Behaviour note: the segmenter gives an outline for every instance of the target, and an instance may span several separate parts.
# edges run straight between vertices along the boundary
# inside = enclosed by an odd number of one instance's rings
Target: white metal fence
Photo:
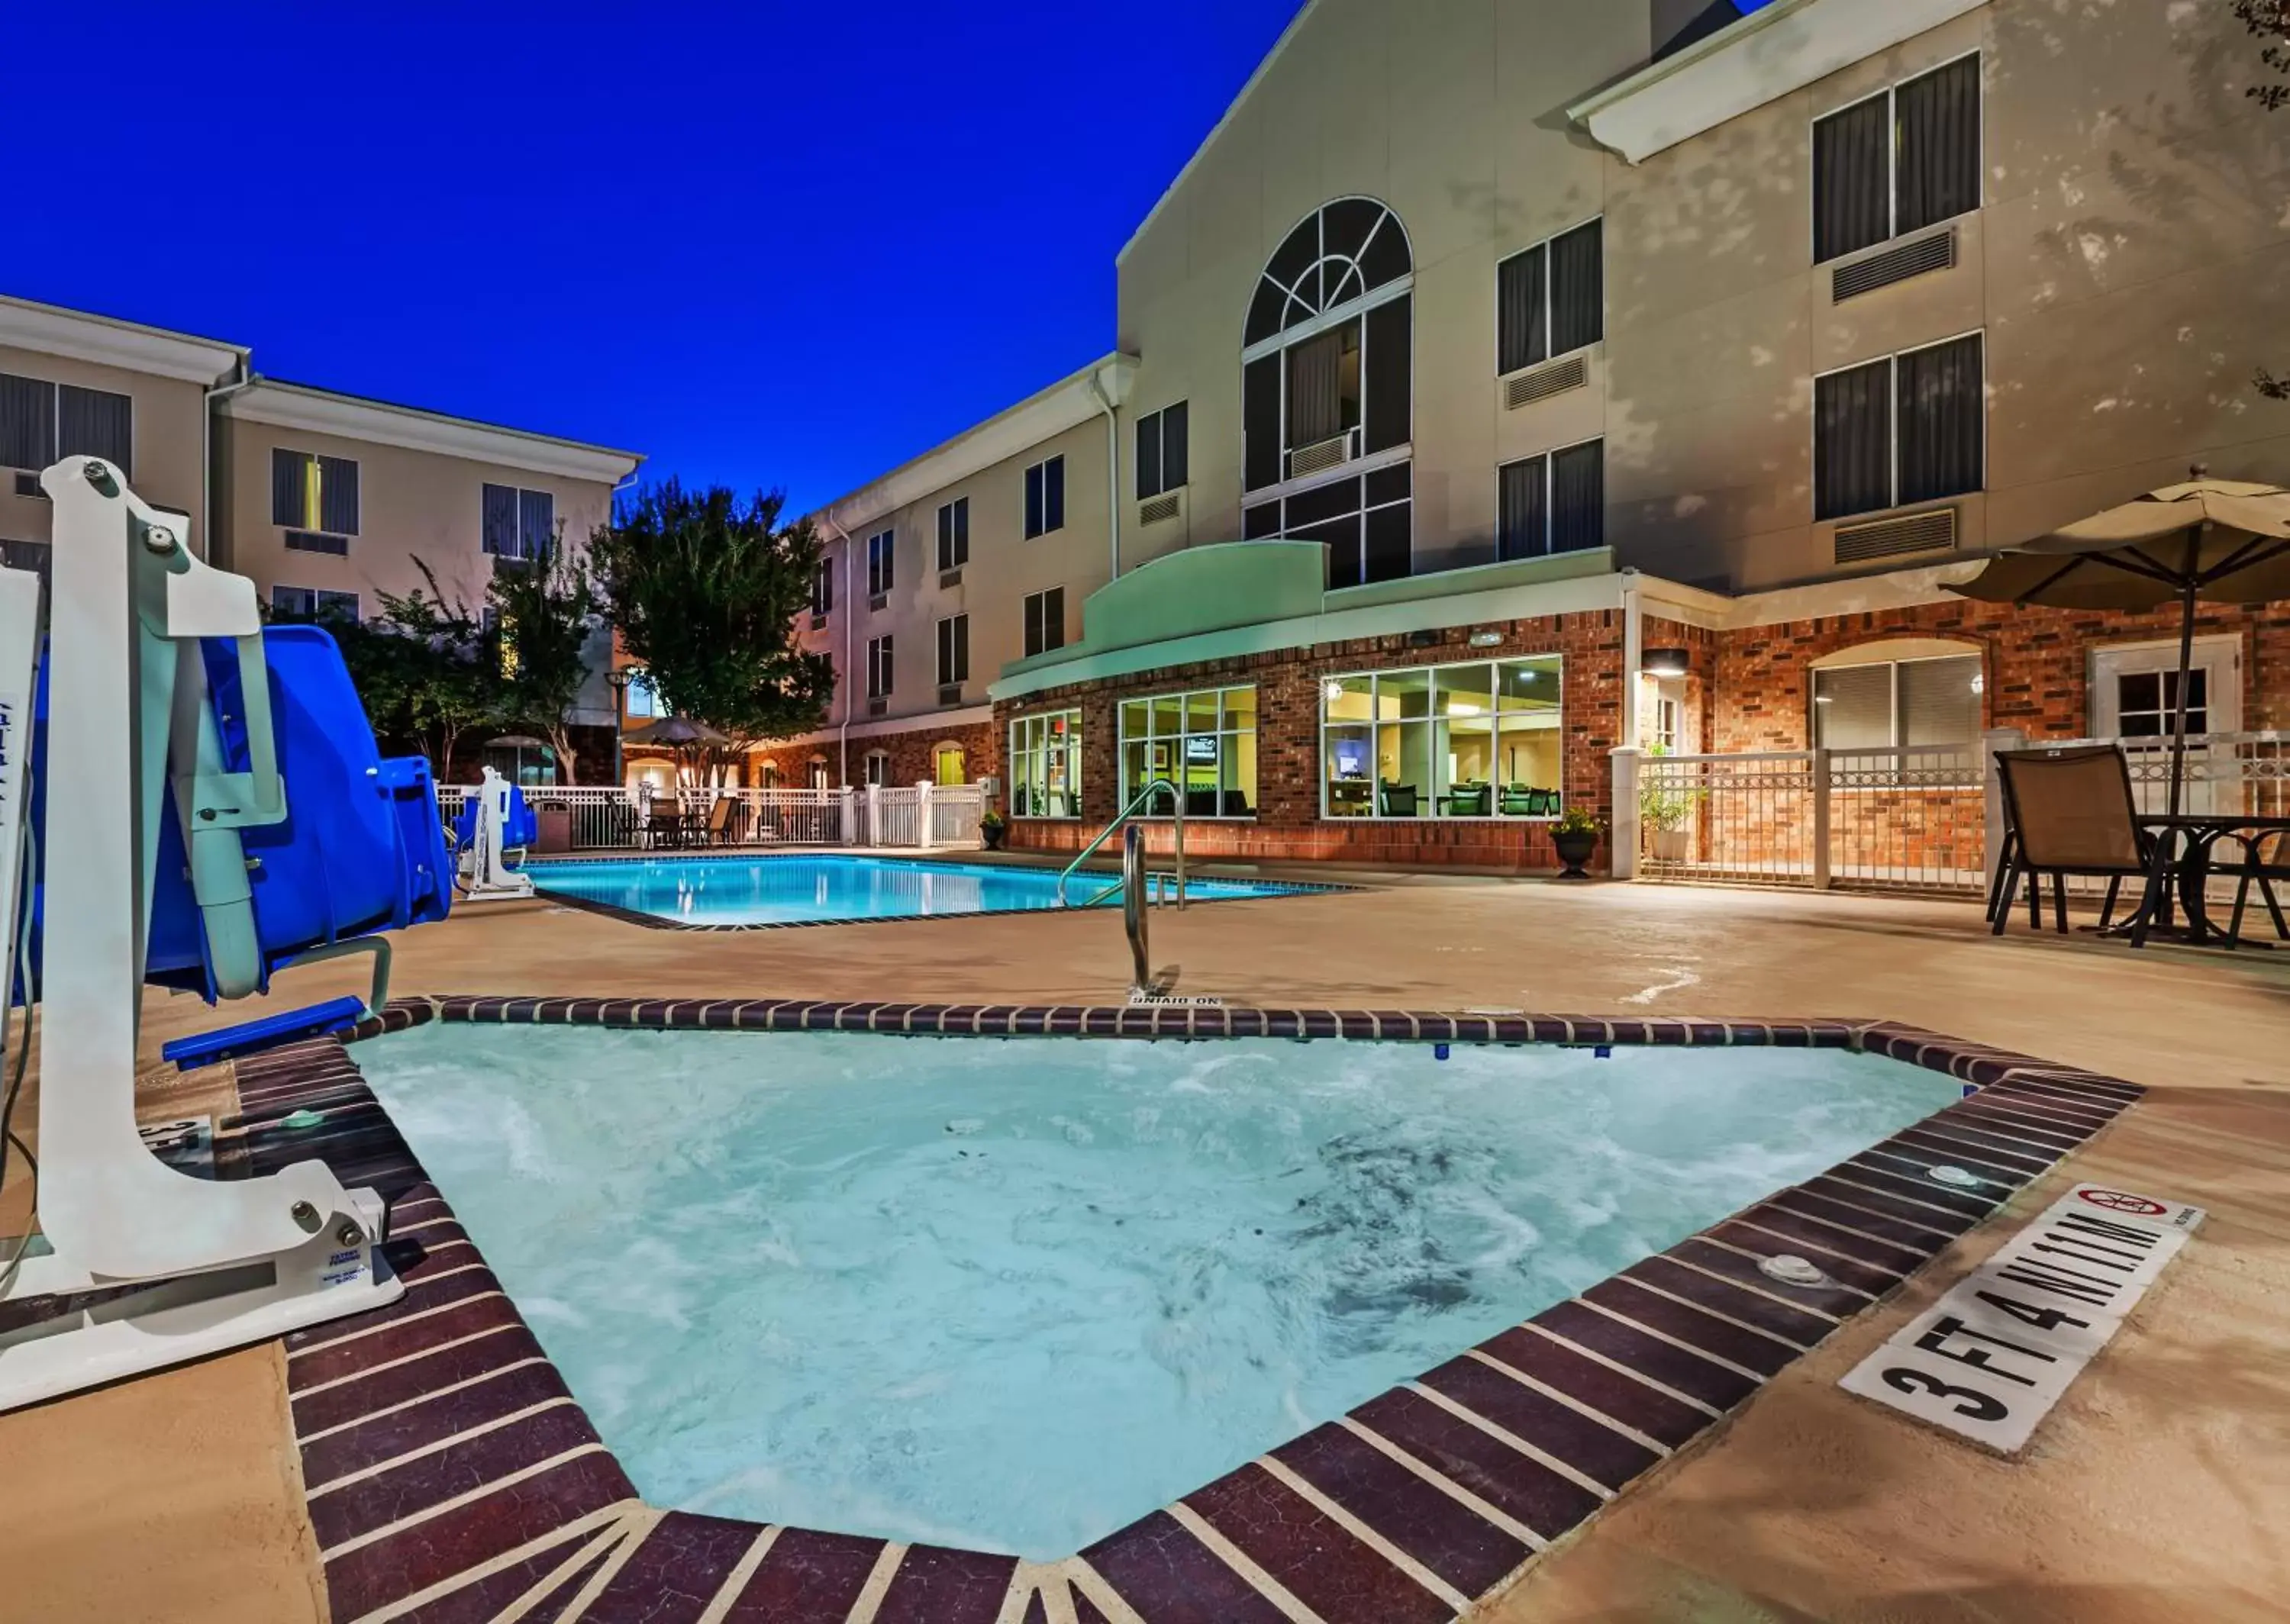
[[[620,787],[524,787],[521,793],[541,823],[540,837],[543,851],[656,850],[804,845],[896,849],[977,849],[983,842],[979,824],[989,804],[985,785],[869,787],[846,789],[689,788],[647,797]],[[449,823],[459,818],[475,787],[439,786],[439,810]]]
[[[1993,794],[1991,754],[2030,743],[2016,732],[1998,731],[1976,743],[1867,749],[1656,756],[1626,749],[1614,754],[1614,836],[1618,871],[1641,879],[1969,894],[1982,893],[2002,838],[2000,795]],[[2270,732],[2199,735],[2187,741],[2184,808],[2196,812],[2290,816],[2290,735]],[[2111,744],[2125,749],[2140,810],[2158,814],[2166,810],[2171,756],[2168,739],[2038,740],[2042,746]]]

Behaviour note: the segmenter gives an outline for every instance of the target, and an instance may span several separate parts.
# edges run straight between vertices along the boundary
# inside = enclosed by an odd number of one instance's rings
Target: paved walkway
[[[2278,1619],[2290,1583],[2290,955],[2225,956],[2014,933],[1990,940],[1974,906],[1731,891],[1448,878],[1393,881],[1371,892],[1221,904],[1153,916],[1155,963],[1177,968],[1177,990],[1275,1006],[1505,1007],[1562,1012],[1890,1018],[2121,1076],[2159,1091],[2073,1170],[2210,1206],[2213,1219],[2017,1461],[2000,1462],[1837,1392],[1835,1379],[1960,1270],[1960,1259],[1796,1366],[1718,1436],[1638,1488],[1488,1612],[1501,1620]],[[260,1348],[0,1420],[0,1567],[37,1618],[285,1620],[318,1616],[293,1482],[274,1351]],[[652,931],[537,901],[471,910],[401,940],[398,992],[782,996],[992,1002],[1103,1002],[1126,987],[1129,957],[1116,916],[1016,916],[720,935]],[[147,1042],[216,1022],[196,1001],[152,999]],[[290,999],[358,989],[356,967],[323,965],[281,979]],[[204,1577],[244,1573],[244,1590],[177,1584],[185,1562]],[[1999,1244],[2009,1221],[1969,1236],[1963,1259]],[[234,1499],[183,1494],[185,1480],[228,1482]],[[2022,1212],[2052,1199],[2049,1183],[2022,1196]]]

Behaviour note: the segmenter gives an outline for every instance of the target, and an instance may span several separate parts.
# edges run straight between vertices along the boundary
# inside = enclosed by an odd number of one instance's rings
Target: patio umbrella
[[[627,736],[630,743],[680,748],[693,747],[713,748],[730,743],[729,736],[707,725],[679,716],[672,716],[650,724],[640,731],[629,730]]]
[[[2157,490],[2032,540],[1990,561],[1980,575],[1950,589],[1982,601],[2080,609],[2146,611],[2176,601],[2182,608],[2168,808],[2174,818],[2181,810],[2188,694],[2198,600],[2243,604],[2290,598],[2290,491],[2267,484],[2211,479],[2198,465],[2189,481]]]

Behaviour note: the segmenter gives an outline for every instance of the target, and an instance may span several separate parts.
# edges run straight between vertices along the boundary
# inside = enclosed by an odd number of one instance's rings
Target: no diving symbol
[[[2168,1211],[2165,1204],[2140,1196],[2101,1188],[2091,1188],[2078,1191],[2080,1200],[2097,1207],[2138,1215],[2158,1216]]]

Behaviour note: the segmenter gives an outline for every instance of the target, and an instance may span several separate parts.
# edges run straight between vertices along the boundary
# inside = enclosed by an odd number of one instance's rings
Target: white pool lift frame
[[[54,508],[44,843],[36,1234],[0,1276],[0,1305],[24,1304],[31,1317],[0,1308],[0,1412],[394,1302],[405,1290],[380,1256],[386,1204],[372,1188],[345,1189],[324,1161],[300,1161],[267,1175],[225,1182],[192,1177],[159,1162],[140,1139],[134,1107],[140,1012],[164,797],[173,796],[220,995],[245,997],[261,983],[261,958],[239,831],[284,820],[289,790],[278,773],[256,588],[251,580],[208,566],[188,550],[188,517],[149,508],[100,460],[73,457],[41,475]],[[0,572],[0,953],[13,987],[21,912],[40,586],[30,572]],[[199,640],[236,641],[251,771],[227,772]],[[28,1009],[18,1043],[31,1041]]]
[[[459,867],[463,880],[462,900],[468,902],[529,899],[535,895],[535,884],[529,876],[507,867],[506,832],[513,787],[495,768],[486,765],[476,796],[470,847],[461,856]]]

